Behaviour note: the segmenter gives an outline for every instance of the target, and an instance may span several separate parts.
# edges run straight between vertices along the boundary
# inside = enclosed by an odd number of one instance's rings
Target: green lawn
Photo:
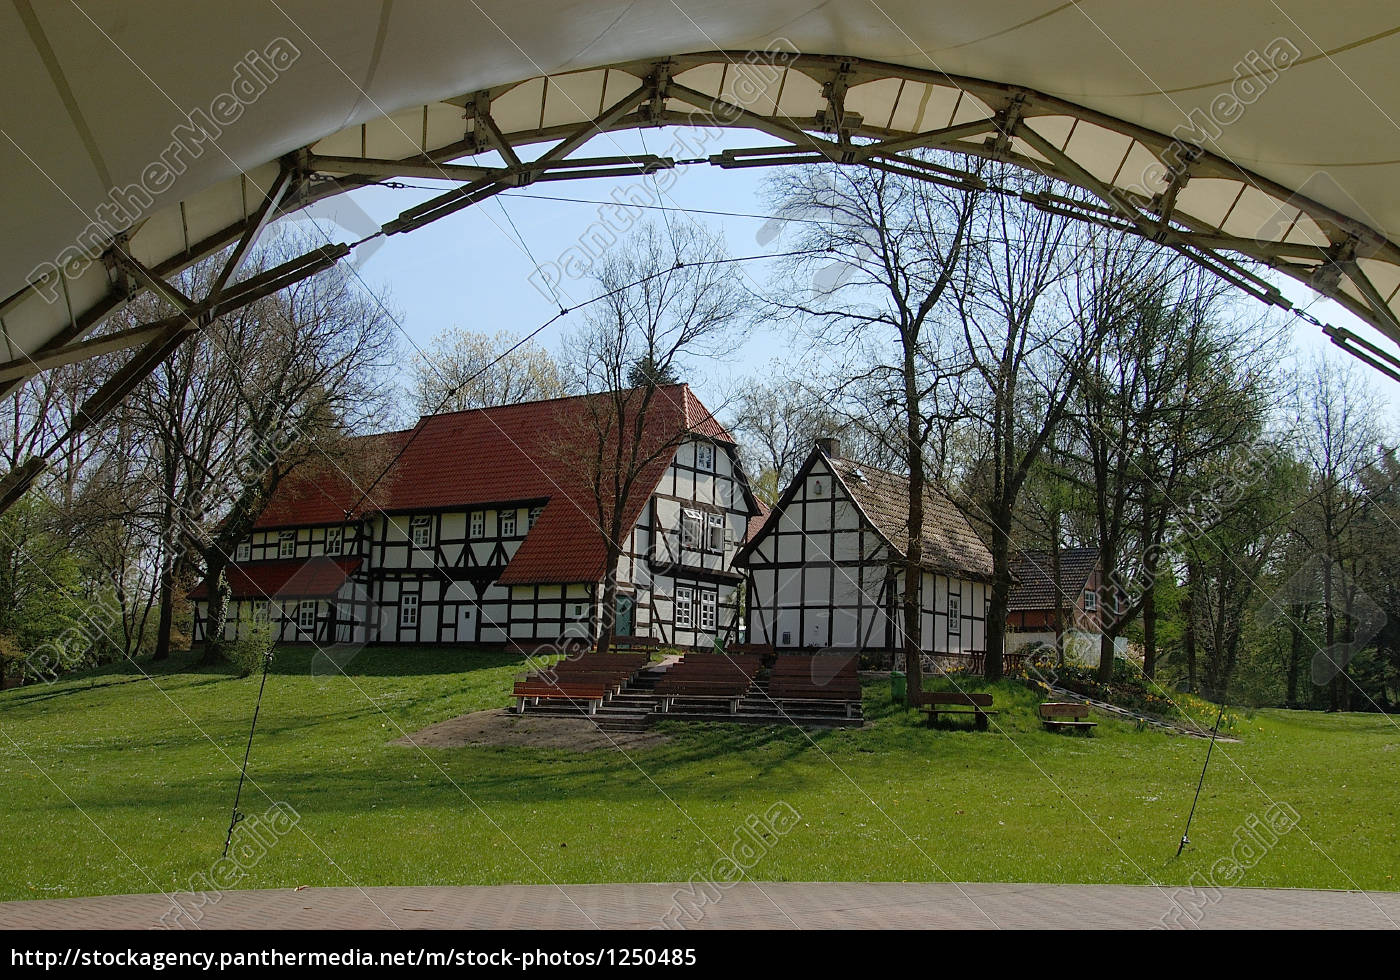
[[[1002,733],[928,729],[912,714],[889,708],[887,686],[867,685],[865,730],[819,732],[671,723],[672,741],[631,754],[495,748],[421,751],[387,744],[393,737],[462,713],[505,704],[519,661],[497,653],[374,649],[349,662],[346,678],[312,670],[308,650],[282,651],[267,686],[243,810],[253,816],[285,800],[301,820],[238,880],[240,886],[539,883],[689,880],[733,852],[744,820],[785,802],[801,816],[795,830],[770,840],[749,873],[756,880],[962,880],[1181,884],[1232,850],[1236,829],[1280,800],[1297,809],[1302,823],[1256,859],[1237,884],[1395,889],[1400,868],[1400,731],[1386,716],[1264,711],[1239,719],[1243,744],[1218,746],[1185,857],[1173,859],[1206,744],[1101,719],[1095,738],[1046,734],[1033,719],[1034,694],[1009,682],[995,689]],[[258,681],[197,669],[182,655],[146,679],[131,669],[114,669],[0,694],[0,841],[0,900],[182,889],[218,859]]]

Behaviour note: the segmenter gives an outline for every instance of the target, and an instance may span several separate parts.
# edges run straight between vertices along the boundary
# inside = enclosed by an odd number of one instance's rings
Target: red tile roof
[[[355,557],[318,557],[310,559],[293,559],[251,563],[243,565],[229,565],[227,574],[233,597],[238,599],[303,598],[325,598],[334,596],[348,577],[359,568],[363,559]],[[189,598],[205,600],[208,596],[207,580],[190,591]]]
[[[758,535],[769,516],[771,509],[761,501],[756,501],[758,511],[749,517],[743,544],[751,541]]]
[[[352,507],[356,516],[387,506],[391,495],[393,470],[386,474],[384,470],[407,441],[414,429],[351,438],[345,447],[329,457],[306,464],[283,481],[255,523],[255,529],[261,529],[343,523]]]
[[[365,452],[389,456],[393,464],[358,511],[415,512],[510,502],[549,501],[500,579],[502,584],[593,582],[603,577],[604,549],[591,488],[580,459],[567,446],[571,427],[583,437],[590,435],[589,408],[604,408],[603,395],[577,396],[423,417],[412,430],[365,438]],[[341,521],[374,475],[355,481],[330,466],[295,474],[279,489],[256,525],[260,528]],[[733,445],[733,438],[685,384],[659,387],[648,411],[643,455],[688,432]],[[645,469],[624,509],[623,528],[632,526],[670,461],[665,453]]]

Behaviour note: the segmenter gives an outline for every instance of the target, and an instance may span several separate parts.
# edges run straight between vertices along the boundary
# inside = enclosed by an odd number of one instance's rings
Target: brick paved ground
[[[741,883],[722,891],[687,901],[690,887],[671,884],[334,888],[230,891],[199,909],[199,927],[243,929],[492,928],[523,929],[650,928],[662,922],[692,928],[1104,928],[1149,928],[1174,921],[1188,927],[1221,928],[1396,928],[1400,920],[1400,894],[1276,889],[1230,889],[1192,896],[1188,889],[1127,886],[1009,884]],[[0,929],[82,928],[153,928],[172,910],[171,899],[158,894],[0,903]],[[189,895],[174,898],[191,907]]]

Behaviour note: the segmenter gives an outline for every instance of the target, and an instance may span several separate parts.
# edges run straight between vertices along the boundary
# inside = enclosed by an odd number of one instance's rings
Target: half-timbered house
[[[606,555],[592,488],[582,477],[585,461],[567,441],[589,409],[580,396],[423,417],[411,430],[365,437],[364,449],[390,459],[372,486],[362,486],[337,467],[324,465],[295,476],[279,489],[236,554],[228,577],[233,597],[224,634],[233,638],[248,617],[273,619],[284,642],[517,644],[589,638],[598,629]],[[617,633],[690,649],[738,631],[742,576],[732,563],[758,507],[737,458],[735,441],[685,384],[658,388],[646,417],[646,442],[664,448],[644,469],[625,505],[622,526],[629,528],[618,571]],[[195,640],[203,640],[208,588],[203,584],[190,595],[196,604]]]
[[[1059,646],[1071,660],[1097,665],[1099,659],[1102,628],[1103,602],[1114,602],[1113,591],[1104,589],[1098,549],[1091,547],[1070,547],[1061,549],[1058,555],[1044,550],[1023,550],[1013,558],[1011,569],[1014,582],[1008,601],[1006,650],[1011,652],[1039,643]],[[1126,651],[1126,640],[1119,639],[1114,645],[1120,653]]]
[[[748,583],[747,628],[749,642],[785,648],[834,648],[867,651],[895,651],[903,647],[902,602],[908,519],[908,483],[905,477],[841,458],[836,440],[820,440],[759,528],[750,537],[735,560],[745,569]],[[922,647],[931,654],[968,655],[985,651],[986,608],[992,565],[990,553],[963,513],[945,496],[930,488],[924,495],[923,570],[920,590]]]

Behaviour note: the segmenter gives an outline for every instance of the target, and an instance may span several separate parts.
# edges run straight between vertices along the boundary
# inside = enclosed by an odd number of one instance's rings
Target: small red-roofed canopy
[[[227,573],[233,599],[331,598],[337,595],[344,583],[360,566],[362,559],[350,557],[333,558],[317,557],[309,559],[292,559],[229,566]],[[191,599],[208,599],[209,592],[207,580],[189,593]]]

